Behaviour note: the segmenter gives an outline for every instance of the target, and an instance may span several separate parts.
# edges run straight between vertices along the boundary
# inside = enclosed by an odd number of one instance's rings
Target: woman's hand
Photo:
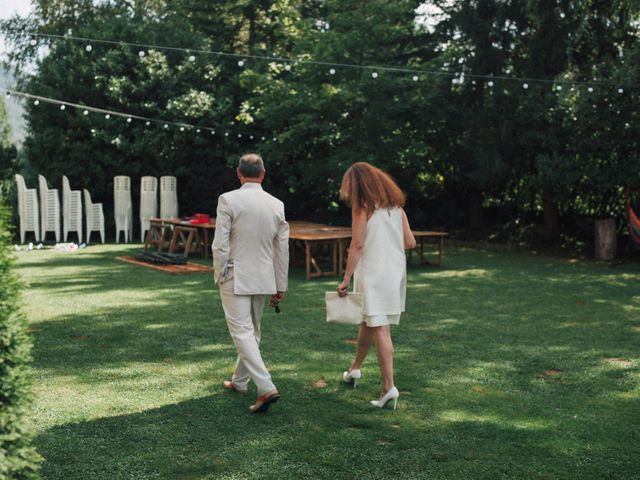
[[[340,297],[343,297],[347,295],[349,286],[350,284],[350,280],[346,279],[344,279],[337,288],[337,291]]]

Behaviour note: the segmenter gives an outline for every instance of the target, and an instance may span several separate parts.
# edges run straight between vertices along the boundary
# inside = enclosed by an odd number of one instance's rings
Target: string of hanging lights
[[[182,132],[194,132],[197,134],[205,134],[222,137],[234,137],[251,141],[272,142],[276,142],[278,137],[273,137],[269,138],[265,135],[260,135],[250,132],[245,131],[231,130],[223,127],[201,126],[203,125],[172,121],[95,107],[23,92],[8,88],[0,87],[4,90],[7,97],[20,97],[32,101],[35,106],[45,103],[58,106],[61,111],[65,111],[68,107],[81,111],[83,116],[87,117],[91,114],[100,114],[106,121],[115,118],[120,118],[125,120],[126,124],[138,123],[144,127],[159,126],[166,130],[173,129]]]
[[[412,81],[416,82],[435,76],[451,78],[453,84],[462,84],[467,79],[474,81],[483,81],[491,89],[497,81],[520,83],[524,90],[528,90],[533,83],[552,85],[552,89],[558,92],[562,91],[564,86],[585,87],[590,94],[595,88],[602,87],[613,88],[619,93],[624,93],[625,89],[638,88],[640,85],[628,83],[593,79],[589,80],[557,79],[490,74],[481,74],[455,71],[424,69],[377,65],[368,65],[349,63],[290,58],[272,55],[249,54],[194,48],[189,48],[138,42],[131,42],[75,36],[69,31],[66,35],[24,32],[23,35],[31,37],[30,44],[35,47],[39,44],[39,39],[46,39],[54,41],[64,40],[85,43],[85,52],[90,53],[94,50],[94,45],[119,46],[126,46],[138,50],[138,56],[143,59],[150,50],[183,52],[191,63],[197,60],[196,55],[225,57],[236,59],[238,68],[245,68],[250,60],[283,63],[286,71],[291,71],[296,65],[311,65],[326,68],[329,75],[334,76],[338,73],[340,69],[360,70],[369,72],[372,79],[379,79],[383,73],[410,75]]]

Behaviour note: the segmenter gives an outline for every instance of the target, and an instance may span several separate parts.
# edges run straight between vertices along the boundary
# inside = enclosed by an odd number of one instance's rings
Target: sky
[[[25,16],[31,11],[31,7],[30,0],[0,0],[0,21],[11,17],[17,14],[21,16]],[[4,40],[0,34],[0,52],[4,51]]]
[[[31,6],[29,0],[0,0],[0,19],[5,19],[11,16],[16,13],[20,15],[25,15],[30,12]]]
[[[6,103],[9,111],[9,118],[12,128],[12,138],[13,142],[20,144],[24,136],[24,123],[22,117],[22,109],[19,103],[10,98]],[[0,0],[0,21],[9,18],[17,14],[21,16],[27,15],[31,10],[30,0]],[[0,57],[5,48],[4,38],[0,34]]]

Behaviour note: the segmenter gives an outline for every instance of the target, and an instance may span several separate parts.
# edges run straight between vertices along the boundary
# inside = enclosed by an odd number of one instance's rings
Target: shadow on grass
[[[310,392],[307,396],[299,383],[283,380],[280,387],[284,399],[263,416],[247,413],[248,397],[224,392],[127,415],[121,415],[52,428],[37,438],[40,449],[49,452],[43,471],[45,478],[96,478],[105,479],[190,478],[317,478],[321,479],[354,478],[531,478],[532,471],[542,478],[633,478],[635,461],[622,453],[626,444],[637,439],[633,436],[617,439],[606,436],[588,441],[575,428],[567,432],[562,421],[553,422],[529,413],[514,417],[510,398],[494,398],[490,407],[475,404],[469,399],[455,398],[447,405],[433,405],[424,411],[416,408],[414,399],[404,399],[399,412],[373,411],[348,400],[354,392],[342,389]],[[617,422],[629,421],[629,412],[638,407],[638,401],[612,417]]]
[[[633,478],[638,466],[640,405],[638,400],[640,319],[639,273],[534,256],[452,252],[444,269],[410,266],[407,312],[394,330],[396,382],[402,393],[398,412],[372,410],[367,402],[377,396],[379,376],[373,350],[363,368],[364,378],[356,391],[345,388],[338,379],[353,356],[355,328],[325,324],[323,292],[336,289],[337,279],[304,280],[302,271],[294,270],[281,316],[267,308],[263,325],[263,355],[284,398],[267,416],[250,415],[245,409],[254,398],[235,396],[216,387],[227,377],[235,357],[216,290],[209,275],[175,276],[115,262],[114,256],[129,252],[130,248],[85,255],[26,259],[27,299],[36,303],[31,323],[36,341],[35,368],[39,375],[59,382],[38,401],[51,404],[62,383],[74,381],[70,389],[92,388],[74,399],[85,412],[60,419],[58,425],[42,429],[36,444],[45,458],[45,478],[349,478]],[[97,396],[104,402],[113,399],[113,409],[96,414],[90,409]],[[41,421],[48,421],[44,405]]]

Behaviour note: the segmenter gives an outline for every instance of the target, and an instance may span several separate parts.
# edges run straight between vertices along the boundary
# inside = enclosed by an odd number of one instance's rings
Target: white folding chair
[[[67,177],[63,175],[63,236],[64,242],[67,242],[68,232],[76,232],[78,237],[78,243],[82,243],[82,193],[78,190],[71,190],[70,183]]]
[[[176,176],[162,176],[160,179],[160,218],[177,218],[178,216],[177,181]]]
[[[84,198],[86,222],[86,243],[88,244],[90,240],[91,234],[94,231],[99,231],[103,245],[105,242],[105,223],[102,203],[93,203],[89,192],[84,188]]]
[[[116,227],[116,243],[119,243],[120,231],[124,232],[124,240],[127,244],[132,237],[133,215],[132,209],[131,186],[130,176],[114,176],[114,215]]]
[[[20,222],[20,235],[21,243],[24,244],[25,240],[26,231],[34,232],[36,241],[40,242],[39,209],[37,189],[27,189],[24,179],[22,175],[16,174],[15,178],[17,186],[18,213]]]
[[[157,193],[158,181],[156,177],[148,176],[141,177],[140,194],[140,213],[141,235],[141,242],[145,242],[145,232],[150,229],[150,218],[156,218],[158,213],[158,206]]]
[[[60,242],[60,204],[58,190],[49,188],[45,176],[39,175],[40,204],[42,241],[44,241],[47,232],[53,232],[55,235],[56,242]]]

